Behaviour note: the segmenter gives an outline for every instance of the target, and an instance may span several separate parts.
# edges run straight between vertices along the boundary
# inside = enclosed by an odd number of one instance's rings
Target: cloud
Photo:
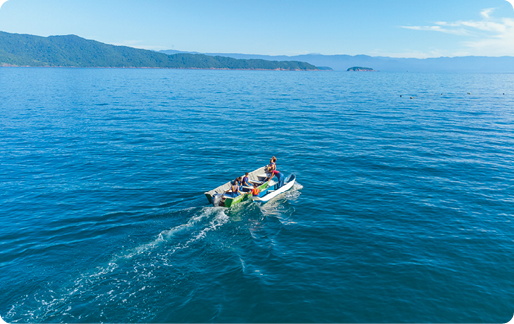
[[[490,15],[494,10],[494,8],[488,8],[490,9],[485,9],[480,13],[483,17],[487,19],[488,17],[489,19]],[[514,1],[514,0],[511,0],[513,1]]]
[[[381,50],[376,50],[369,53],[368,54],[372,56],[383,56],[387,57],[406,58],[414,58],[423,59],[435,57],[448,56],[448,54],[444,52],[437,51],[430,51],[426,52],[420,51],[409,51],[389,52]],[[465,54],[461,56],[466,56]]]
[[[480,14],[483,20],[474,20],[450,22],[436,22],[431,26],[402,26],[402,28],[421,31],[432,31],[455,35],[468,38],[460,43],[469,50],[471,55],[504,56],[514,56],[514,19],[510,18],[496,18],[492,16],[494,8],[481,10]],[[508,0],[514,7],[514,0]]]
[[[452,29],[442,28],[439,26],[402,26],[402,28],[414,30],[429,31],[436,31],[449,34],[458,35],[468,35],[467,31],[463,29]]]
[[[2,6],[2,5],[9,0],[0,0],[0,10]]]

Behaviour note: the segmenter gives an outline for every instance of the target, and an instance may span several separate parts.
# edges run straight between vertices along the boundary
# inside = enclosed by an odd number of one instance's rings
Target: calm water
[[[0,68],[0,315],[9,322],[508,322],[514,311],[514,75],[391,74],[383,73],[204,71],[118,69],[64,69]],[[301,186],[264,206],[248,203],[229,209],[209,207],[203,192],[267,163],[272,155],[277,156],[279,171],[296,174]]]

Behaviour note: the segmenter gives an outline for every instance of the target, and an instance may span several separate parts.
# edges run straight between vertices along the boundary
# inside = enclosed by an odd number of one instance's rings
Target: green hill
[[[139,49],[123,46],[116,46],[82,38],[74,35],[42,37],[38,36],[0,32],[0,66],[31,66],[36,67],[40,66],[57,67],[102,67],[125,68],[164,68],[187,69],[239,69],[262,70],[320,70],[309,63],[294,61],[268,61],[260,59],[237,59],[220,56],[209,56],[201,54],[188,54],[184,53],[169,55],[148,50]]]

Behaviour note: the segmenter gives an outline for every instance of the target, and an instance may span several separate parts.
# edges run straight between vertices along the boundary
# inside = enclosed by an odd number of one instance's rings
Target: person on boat
[[[252,186],[249,181],[248,172],[246,172],[245,175],[242,180],[242,186],[251,187],[252,187]]]
[[[277,172],[279,173],[275,175],[277,175],[278,185],[277,189],[282,187],[284,183],[285,178],[283,174],[281,172]]]
[[[238,177],[236,180],[238,184],[240,191],[244,190],[243,189],[243,179],[242,177]]]
[[[276,162],[277,160],[275,156],[273,156],[270,161],[270,163],[268,166],[268,173],[271,173],[270,177],[265,181],[270,181],[274,176],[279,174],[279,171],[276,170]]]
[[[251,192],[252,192],[252,195],[255,196],[259,196],[260,192],[260,189],[259,189],[257,184],[255,183],[254,182],[253,187],[254,187]]]
[[[230,196],[235,197],[240,196],[238,195],[243,194],[240,190],[239,183],[236,178],[236,180],[233,181],[230,189],[225,192],[228,193],[228,191],[232,191],[233,192],[229,193]]]
[[[266,168],[266,172],[270,173],[274,170],[276,169],[276,157],[274,156],[270,159],[270,163]]]

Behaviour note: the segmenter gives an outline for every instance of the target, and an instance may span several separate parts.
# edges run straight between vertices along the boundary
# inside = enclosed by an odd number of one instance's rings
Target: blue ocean
[[[0,316],[9,323],[47,322],[106,323],[137,322],[224,322],[285,323],[300,322],[391,323],[432,322],[505,323],[513,317],[514,305],[514,74],[448,74],[234,71],[132,69],[0,68]],[[263,205],[248,201],[230,208],[211,207],[203,193],[266,164],[276,155],[278,170],[287,175],[296,174],[298,183],[290,191]]]

